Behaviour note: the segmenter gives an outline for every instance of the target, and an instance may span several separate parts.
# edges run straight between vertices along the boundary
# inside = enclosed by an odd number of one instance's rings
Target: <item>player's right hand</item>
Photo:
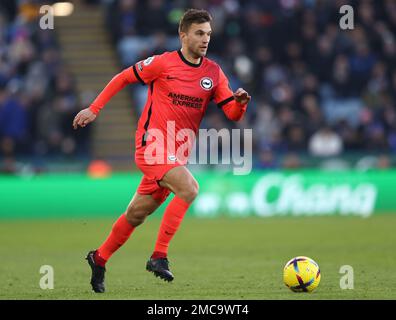
[[[86,109],[81,110],[75,117],[73,121],[73,128],[76,129],[79,127],[77,126],[84,127],[96,119],[97,115],[96,115],[88,108],[84,108]]]

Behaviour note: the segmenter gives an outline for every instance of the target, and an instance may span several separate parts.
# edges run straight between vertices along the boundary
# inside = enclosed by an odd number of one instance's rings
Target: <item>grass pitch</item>
[[[353,217],[325,217],[220,219],[206,220],[186,218],[171,244],[169,258],[175,279],[172,283],[166,283],[145,270],[145,263],[152,251],[160,221],[157,217],[151,217],[137,229],[124,247],[114,254],[107,267],[106,280],[107,293],[95,295],[90,288],[90,270],[84,258],[88,251],[97,247],[107,236],[114,220],[84,220],[0,221],[0,299],[218,299],[396,299],[395,251],[396,237],[396,215],[382,215],[365,219]],[[292,293],[282,282],[283,265],[291,258],[299,255],[306,255],[317,261],[321,269],[322,279],[317,290],[312,293]],[[41,265],[51,265],[54,269],[54,290],[41,290],[38,283],[43,275],[39,272]],[[351,265],[354,271],[354,290],[340,290],[340,268],[344,265]]]

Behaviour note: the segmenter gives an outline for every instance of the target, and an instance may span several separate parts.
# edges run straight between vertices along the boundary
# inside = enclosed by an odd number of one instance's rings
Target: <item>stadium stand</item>
[[[233,89],[242,86],[250,92],[253,98],[244,121],[236,124],[230,123],[214,105],[209,108],[202,127],[253,128],[254,146],[254,167],[259,168],[289,168],[302,167],[349,168],[393,167],[396,148],[396,4],[393,0],[377,1],[316,0],[272,1],[203,0],[183,1],[149,0],[104,0],[85,2],[95,12],[103,10],[103,30],[108,32],[110,41],[119,58],[118,71],[150,55],[178,48],[177,22],[184,9],[192,7],[208,9],[214,17],[212,38],[208,56],[219,63],[230,78]],[[68,157],[97,158],[91,151],[95,138],[89,134],[73,133],[69,125],[75,112],[85,106],[78,97],[81,92],[70,71],[63,62],[56,32],[40,30],[37,23],[37,12],[31,9],[42,1],[20,1],[18,5],[12,5],[13,1],[2,1],[0,7],[0,149],[3,172],[13,171],[17,159],[34,166],[35,171],[48,168],[39,161]],[[131,100],[128,104],[137,118],[141,113],[147,89],[137,85],[130,88]],[[341,30],[338,23],[341,16],[337,9],[344,4],[351,4],[355,12],[354,30]],[[122,154],[127,162],[131,154]],[[372,161],[363,161],[369,156]]]

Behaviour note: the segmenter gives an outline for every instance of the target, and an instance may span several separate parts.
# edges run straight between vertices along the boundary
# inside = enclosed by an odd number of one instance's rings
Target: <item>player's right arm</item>
[[[150,57],[143,61],[141,61],[117,74],[111,80],[91,104],[89,107],[82,110],[75,116],[73,123],[73,128],[84,127],[91,122],[95,120],[100,111],[114,95],[124,88],[127,84],[140,82],[142,85],[149,83],[157,78],[161,73],[163,69],[163,55],[157,56]]]

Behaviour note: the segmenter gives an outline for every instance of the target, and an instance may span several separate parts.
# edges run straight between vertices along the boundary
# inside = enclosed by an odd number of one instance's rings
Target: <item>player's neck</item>
[[[197,58],[189,52],[190,51],[182,47],[180,51],[181,51],[181,53],[186,60],[191,63],[197,65],[199,64],[202,58],[203,57],[197,57]]]

